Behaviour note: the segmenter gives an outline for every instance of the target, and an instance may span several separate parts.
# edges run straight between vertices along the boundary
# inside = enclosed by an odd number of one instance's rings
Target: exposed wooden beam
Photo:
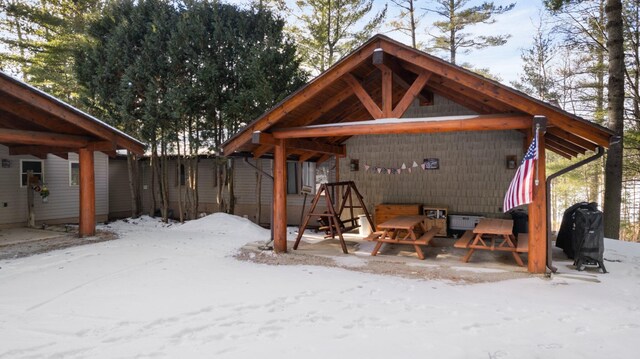
[[[299,162],[303,162],[307,161],[313,157],[317,155],[317,153],[313,152],[307,152],[305,153],[300,155],[300,156],[298,159]]]
[[[86,146],[91,142],[90,138],[82,136],[59,134],[47,132],[14,130],[10,129],[3,129],[0,133],[0,143],[6,143],[30,145],[37,145],[63,147],[81,148]]]
[[[418,94],[420,93],[427,82],[430,78],[431,74],[425,71],[422,71],[406,92],[400,101],[393,110],[390,117],[399,118],[404,114]]]
[[[382,77],[382,82],[381,86],[382,92],[381,96],[382,102],[382,117],[392,117],[393,103],[392,104],[393,96],[392,92],[393,82],[393,69],[385,63],[384,52],[380,49],[376,49],[373,54],[372,59],[373,64],[381,71]]]
[[[331,158],[331,156],[327,154],[323,154],[316,162],[317,166],[318,165],[325,162]]]
[[[561,138],[576,145],[592,151],[596,150],[597,146],[596,144],[585,139],[577,136],[573,134],[558,127],[548,127],[547,130],[548,133],[559,138]]]
[[[264,131],[288,113],[309,99],[315,96],[329,85],[336,81],[345,74],[350,72],[356,68],[364,61],[371,56],[374,49],[378,46],[377,42],[371,41],[359,49],[343,60],[338,62],[328,70],[313,80],[308,84],[276,106],[263,116],[251,123],[242,131],[227,142],[224,146],[224,153],[228,155],[239,149],[243,145],[250,141],[252,132],[257,130]]]
[[[604,147],[608,147],[611,135],[604,130],[598,130],[584,121],[562,112],[551,105],[543,104],[506,87],[472,74],[470,72],[459,69],[444,61],[423,54],[414,49],[389,41],[381,41],[379,45],[386,52],[404,61],[412,63],[424,69],[432,72],[489,96],[528,114],[546,116],[549,120],[551,125],[559,126],[566,130],[591,140]]]
[[[346,88],[322,103],[320,106],[308,114],[292,122],[296,125],[304,125],[312,123],[338,106],[354,95],[353,89],[349,85]]]
[[[378,119],[383,117],[383,112],[373,100],[367,91],[363,87],[359,81],[350,73],[344,74],[343,80],[349,84],[358,98],[362,104],[368,111],[374,119]]]
[[[285,140],[279,140],[275,146],[273,166],[274,168],[273,172],[274,176],[273,187],[273,229],[274,251],[277,253],[287,253],[287,213],[286,215],[287,180],[286,149]]]
[[[567,154],[568,154],[573,157],[577,157],[579,153],[579,152],[572,150],[567,148],[561,144],[548,138],[547,137],[546,142],[547,144],[554,147],[554,148],[562,151]]]
[[[528,224],[529,237],[528,248],[528,271],[531,273],[544,273],[546,266],[547,244],[546,186],[545,159],[546,159],[545,142],[545,136],[539,136],[539,144],[540,148],[537,163],[542,164],[537,166],[535,174],[538,185],[533,187],[532,192],[532,202],[528,206],[529,221]]]
[[[546,143],[546,148],[547,148],[557,154],[569,160],[573,158],[572,155],[565,152],[564,151],[564,150],[557,147],[554,144]]]
[[[545,134],[546,137],[548,142],[552,142],[557,144],[567,149],[575,152],[581,154],[585,154],[587,150],[587,149],[584,148],[576,145],[561,138],[555,136],[549,133]]]
[[[532,117],[527,115],[473,115],[471,116],[456,116],[433,118],[422,118],[400,119],[385,121],[367,121],[303,127],[274,130],[273,136],[277,139],[286,138],[299,138],[345,136],[379,134],[433,133],[438,132],[471,131],[524,129],[531,127]]]
[[[58,153],[77,152],[79,149],[73,149],[66,147],[43,146],[31,145],[26,146],[9,146],[9,155],[26,155],[34,153],[41,153],[45,154],[50,153]]]
[[[256,158],[256,159],[261,157],[273,149],[274,146],[272,145],[261,145],[253,151],[254,158]]]
[[[133,139],[125,135],[119,134],[109,127],[83,115],[78,111],[53,99],[43,95],[15,81],[10,81],[3,78],[0,81],[0,91],[9,94],[16,99],[42,111],[52,116],[54,116],[95,136],[115,143],[135,153],[140,154],[144,153],[144,146]]]
[[[287,140],[287,147],[288,149],[309,151],[319,153],[333,154],[339,156],[344,156],[346,152],[344,146],[333,145],[322,142],[305,140],[296,139]],[[274,138],[272,134],[256,131],[253,133],[252,142],[255,144],[259,144],[269,146],[275,146],[278,140]]]

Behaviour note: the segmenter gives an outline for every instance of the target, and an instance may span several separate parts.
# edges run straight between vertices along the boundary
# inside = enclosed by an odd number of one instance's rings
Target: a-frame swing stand
[[[343,252],[347,255],[348,251],[343,236],[344,233],[360,227],[357,219],[354,215],[354,209],[361,208],[372,228],[375,228],[371,217],[363,201],[363,198],[357,189],[354,181],[348,181],[344,182],[326,183],[321,185],[313,201],[310,209],[301,226],[296,240],[293,249],[296,250],[300,242],[302,236],[312,217],[317,217],[323,225],[320,229],[326,231],[326,239],[330,238],[335,239],[336,234],[338,235]],[[319,202],[324,197],[326,204],[326,211],[322,212],[316,212],[316,208]],[[348,209],[350,217],[342,221],[342,213]],[[354,205],[353,195],[355,195],[358,203]],[[334,193],[339,202],[334,201]]]

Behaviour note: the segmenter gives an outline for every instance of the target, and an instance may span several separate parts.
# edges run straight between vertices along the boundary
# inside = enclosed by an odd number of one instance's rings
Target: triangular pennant
[[[387,174],[391,174],[392,169],[391,171],[391,169],[387,169]]]
[[[401,169],[406,169],[407,168],[404,162],[401,167]]]
[[[409,168],[407,169],[409,173],[412,173],[412,168]]]
[[[365,171],[368,171],[370,167],[369,165],[365,164]]]
[[[417,165],[416,161],[413,161],[413,165],[412,166],[413,168],[418,167],[418,163]]]
[[[426,170],[426,165],[424,162],[422,165],[421,163],[421,168],[424,170]]]
[[[378,174],[380,174],[382,170],[382,168],[378,167],[377,166],[376,170]]]

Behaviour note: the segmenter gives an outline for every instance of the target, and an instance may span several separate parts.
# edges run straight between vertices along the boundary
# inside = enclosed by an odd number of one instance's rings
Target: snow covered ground
[[[605,256],[610,274],[568,271],[549,280],[539,277],[480,284],[463,285],[440,281],[412,280],[333,268],[305,266],[271,266],[239,261],[230,256],[245,243],[268,238],[269,232],[242,218],[218,214],[182,225],[167,226],[149,218],[111,224],[108,228],[121,234],[118,240],[71,248],[23,258],[0,261],[0,358],[420,358],[638,358],[640,347],[640,245],[608,240]]]

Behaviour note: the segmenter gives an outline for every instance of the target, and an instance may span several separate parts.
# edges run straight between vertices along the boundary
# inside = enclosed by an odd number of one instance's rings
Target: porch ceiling
[[[134,153],[142,154],[144,150],[144,144],[128,135],[65,103],[4,73],[0,72],[0,143],[8,147],[11,155],[19,155],[28,154],[43,158],[50,153],[66,158],[68,152],[77,152],[81,148],[97,151],[102,151],[108,154],[113,155],[117,149],[126,149]]]
[[[528,133],[531,127],[522,126],[523,119],[539,115],[549,118],[545,144],[547,149],[569,158],[582,154],[599,146],[607,147],[613,133],[607,129],[489,79],[399,43],[378,34],[352,53],[247,126],[223,145],[225,154],[243,152],[258,157],[272,152],[274,143],[270,141],[252,141],[252,134],[256,131],[271,135],[275,138],[302,138],[322,146],[343,144],[351,135],[366,134],[406,133],[485,130],[490,129],[513,129]],[[399,119],[412,101],[417,97],[423,106],[432,103],[434,93],[461,105],[480,116],[475,118],[428,118],[415,121]],[[327,151],[315,151],[308,146],[304,149],[298,148],[288,153],[289,157],[307,160],[327,159]],[[394,127],[393,132],[387,132],[389,118],[395,118],[396,123],[405,122],[406,126]],[[493,127],[492,121],[502,121],[502,128]]]

